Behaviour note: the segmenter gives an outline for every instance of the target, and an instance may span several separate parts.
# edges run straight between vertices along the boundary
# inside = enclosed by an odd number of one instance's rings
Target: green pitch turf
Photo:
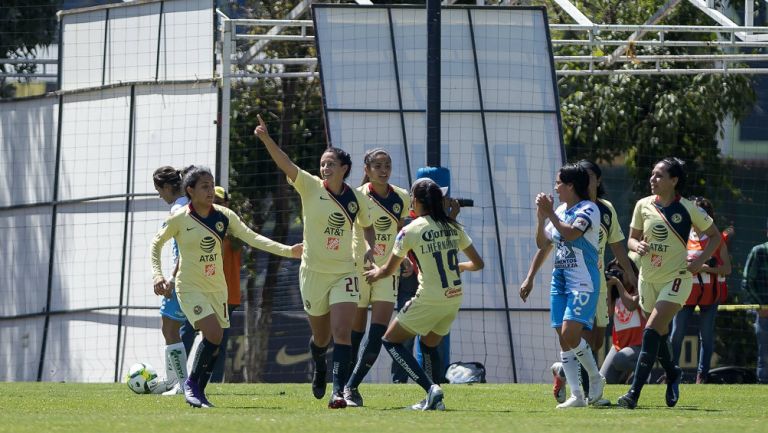
[[[208,397],[217,407],[213,409],[191,409],[180,396],[135,395],[122,384],[7,383],[0,385],[0,432],[33,433],[65,432],[100,433],[114,432],[213,433],[239,432],[244,433],[280,432],[323,433],[394,432],[398,433],[425,432],[629,432],[633,433],[704,432],[768,432],[768,415],[765,402],[768,395],[768,387],[756,385],[682,385],[679,405],[668,409],[663,402],[664,385],[649,385],[645,389],[638,409],[631,411],[616,407],[557,410],[548,385],[448,385],[444,386],[446,412],[412,412],[401,409],[423,398],[424,394],[416,385],[362,385],[361,390],[367,407],[330,410],[326,407],[327,401],[313,399],[309,384],[230,384],[209,386]],[[615,403],[617,397],[626,391],[627,386],[608,386],[605,396]]]

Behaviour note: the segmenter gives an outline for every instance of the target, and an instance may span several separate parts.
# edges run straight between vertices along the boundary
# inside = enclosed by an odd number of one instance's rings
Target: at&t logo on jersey
[[[202,239],[200,243],[200,247],[203,252],[208,254],[201,254],[199,262],[215,262],[217,258],[217,254],[212,252],[216,246],[216,242],[214,238],[210,236],[207,236]]]
[[[344,231],[345,219],[344,215],[339,212],[333,212],[328,218],[328,225],[324,231],[324,233],[329,235],[336,236],[344,236]]]
[[[652,227],[651,231],[652,239],[659,242],[649,242],[649,246],[651,251],[662,252],[666,252],[669,246],[663,243],[667,238],[669,234],[668,230],[666,226],[662,224],[657,224]]]

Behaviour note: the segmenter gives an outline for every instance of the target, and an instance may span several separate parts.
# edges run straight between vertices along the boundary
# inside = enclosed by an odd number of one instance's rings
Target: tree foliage
[[[0,4],[0,59],[26,58],[35,56],[37,47],[49,45],[54,39],[57,26],[56,12],[60,3],[56,0],[37,0],[33,2],[22,0],[3,0]],[[14,72],[34,72],[36,66],[31,64],[19,65],[12,65],[0,64],[0,71],[7,73]],[[5,80],[0,77],[0,97],[11,96],[9,87],[5,85]]]
[[[647,193],[647,177],[650,168],[656,160],[672,155],[679,156],[689,163],[690,183],[689,193],[716,195],[720,187],[738,194],[732,186],[730,174],[733,163],[720,155],[718,139],[722,137],[721,125],[729,115],[738,120],[748,113],[755,100],[749,77],[737,75],[700,74],[694,75],[633,76],[626,75],[575,77],[561,78],[559,84],[566,151],[569,159],[587,158],[605,161],[623,158],[634,180],[634,190],[637,196]],[[582,9],[596,22],[611,24],[642,24],[667,1],[645,0],[634,2],[614,0],[579,1]],[[706,16],[686,2],[681,2],[661,24],[696,25],[711,25]],[[715,52],[715,48],[632,47],[629,54],[702,54]],[[665,35],[667,40],[717,40],[718,34],[700,33],[670,34]],[[629,62],[601,68],[642,68],[655,67]],[[562,48],[556,54],[588,54],[577,48]],[[606,45],[593,54],[610,53],[614,47]],[[687,68],[687,64],[675,63],[661,67]],[[568,66],[574,69],[582,66],[574,64]]]

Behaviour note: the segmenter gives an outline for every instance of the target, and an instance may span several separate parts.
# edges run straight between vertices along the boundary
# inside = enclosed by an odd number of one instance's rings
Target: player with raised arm
[[[388,184],[392,171],[392,159],[387,151],[380,148],[367,151],[363,159],[365,175],[361,186],[356,189],[366,198],[365,204],[370,208],[371,216],[376,232],[376,248],[374,252],[374,264],[383,265],[392,250],[397,233],[402,228],[410,206],[410,198],[407,190]],[[344,390],[344,396],[348,406],[363,406],[363,400],[357,388],[377,360],[381,347],[381,340],[391,319],[399,285],[399,278],[397,274],[370,284],[365,281],[360,281],[360,299],[352,329],[352,348],[353,360],[357,353],[366,327],[369,304],[371,308],[371,322],[367,338],[362,346],[362,354],[356,363]],[[367,247],[362,228],[356,225],[353,240],[354,250],[358,273],[362,279],[364,257]]]
[[[155,294],[163,295],[169,291],[169,284],[163,276],[160,253],[164,244],[173,237],[176,241],[179,249],[179,268],[176,277],[176,287],[179,304],[183,312],[196,329],[201,331],[204,340],[197,347],[192,370],[184,385],[186,401],[193,407],[213,407],[204,394],[204,387],[216,361],[224,328],[229,327],[229,317],[227,309],[227,287],[223,269],[221,245],[225,235],[231,234],[252,246],[280,256],[298,258],[302,250],[301,244],[289,246],[273,241],[250,230],[231,209],[213,204],[214,190],[214,178],[207,168],[195,167],[184,176],[183,187],[189,203],[167,219],[152,241],[151,255]]]
[[[670,323],[690,295],[692,288],[692,274],[699,272],[721,243],[720,233],[710,217],[706,213],[700,212],[692,202],[682,197],[679,192],[684,187],[686,178],[683,161],[677,158],[670,157],[657,162],[652,171],[649,182],[652,194],[639,200],[635,206],[630,227],[629,249],[640,256],[638,285],[641,307],[649,316],[643,335],[641,350],[635,369],[632,385],[628,393],[619,398],[618,405],[630,409],[636,408],[642,389],[657,359],[666,372],[667,386],[665,397],[667,406],[674,407],[679,399],[679,384],[683,373],[673,359],[668,335]],[[688,261],[687,241],[692,228],[709,237],[710,241],[698,257]]]
[[[349,378],[351,354],[351,330],[360,296],[352,244],[354,226],[361,226],[368,249],[363,256],[364,261],[373,262],[375,233],[370,220],[370,213],[367,200],[362,193],[348,186],[344,181],[349,175],[352,163],[348,152],[332,147],[327,148],[320,158],[320,179],[301,169],[282,151],[269,135],[263,119],[259,116],[259,123],[254,132],[264,144],[269,154],[301,197],[304,245],[299,275],[300,291],[305,310],[308,316],[312,334],[310,349],[314,363],[312,389],[314,397],[320,400],[325,395],[327,366],[325,357],[332,337],[334,342],[333,361],[333,392],[327,407],[334,409],[347,407],[342,391]]]
[[[407,253],[411,250],[420,270],[418,275],[419,287],[416,294],[400,311],[390,324],[383,338],[383,345],[394,361],[417,383],[427,392],[426,399],[410,407],[417,410],[429,410],[444,409],[442,388],[432,382],[432,369],[440,365],[437,347],[443,337],[449,332],[463,299],[462,272],[481,270],[485,265],[462,226],[445,213],[443,193],[435,182],[426,178],[416,179],[411,189],[412,206],[417,218],[398,232],[392,253],[382,267],[375,266],[364,274],[370,285],[397,272]],[[402,343],[416,336],[420,336],[422,353],[424,357],[424,369],[420,366],[410,351],[406,350]],[[463,252],[471,261],[459,263],[458,252]]]
[[[588,343],[582,338],[583,330],[592,328],[597,304],[601,299],[599,295],[600,279],[598,268],[598,260],[600,212],[596,204],[589,199],[589,173],[578,164],[566,164],[558,172],[554,186],[561,204],[555,211],[552,197],[544,193],[538,194],[536,198],[537,213],[536,242],[539,250],[535,256],[527,277],[520,290],[520,296],[525,301],[530,293],[533,277],[552,248],[556,246],[555,267],[553,271],[550,291],[551,305],[551,323],[558,335],[561,347],[561,359],[567,382],[571,384],[571,397],[558,405],[559,408],[583,407],[601,399],[605,381],[600,374]],[[579,366],[584,367],[589,377],[589,393],[586,399],[579,385]]]

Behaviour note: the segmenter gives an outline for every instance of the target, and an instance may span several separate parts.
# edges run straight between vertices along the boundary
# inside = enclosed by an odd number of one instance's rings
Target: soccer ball
[[[154,368],[150,365],[146,363],[136,363],[130,367],[125,377],[125,381],[130,390],[138,394],[149,394],[156,390],[160,385],[160,381]]]

